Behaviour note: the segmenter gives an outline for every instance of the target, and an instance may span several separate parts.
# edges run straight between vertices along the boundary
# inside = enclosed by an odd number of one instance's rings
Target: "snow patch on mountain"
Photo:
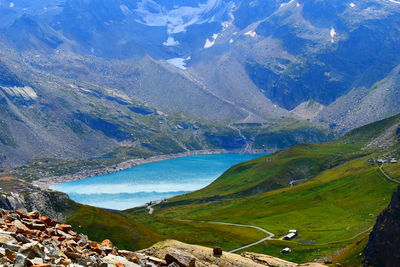
[[[123,4],[119,6],[124,15],[128,15],[132,14],[132,11],[125,5]]]
[[[185,32],[187,27],[196,24],[202,24],[212,22],[216,20],[216,18],[221,17],[226,13],[226,9],[231,7],[231,5],[226,5],[223,0],[208,0],[204,3],[199,3],[196,7],[188,6],[175,6],[169,10],[155,1],[151,0],[142,0],[137,3],[137,7],[134,11],[138,17],[137,22],[148,26],[167,26],[169,34],[175,34]]]
[[[204,48],[207,49],[213,46],[214,46],[216,41],[219,36],[219,34],[213,34],[212,38],[210,39],[207,38],[205,43]]]
[[[172,58],[165,61],[169,62],[168,63],[180,69],[185,70],[186,70],[186,60],[188,59],[182,58]]]
[[[171,37],[167,37],[169,38],[164,42],[163,43],[164,46],[176,46],[180,44],[179,41],[175,40],[174,38],[170,36]]]
[[[253,38],[257,36],[257,33],[254,31],[249,31],[243,34],[246,36],[248,36],[253,37]]]
[[[293,0],[289,1],[290,2],[280,4],[280,8],[288,6],[295,2],[298,2],[296,0]]]
[[[334,39],[337,34],[334,28],[332,27],[330,31],[331,41],[331,43],[334,43],[335,40]]]

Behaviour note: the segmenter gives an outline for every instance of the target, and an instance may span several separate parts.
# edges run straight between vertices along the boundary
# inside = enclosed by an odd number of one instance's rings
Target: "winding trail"
[[[239,224],[230,223],[211,221],[207,221],[187,220],[180,220],[178,221],[191,222],[196,222],[209,223],[225,225],[241,227],[250,228],[256,229],[265,233],[269,235],[268,236],[262,239],[244,246],[229,251],[229,253],[234,253],[241,250],[254,246],[268,240],[271,240],[275,235],[271,232],[260,227],[256,226]]]
[[[382,174],[389,180],[395,183],[400,184],[400,181],[397,180],[391,177],[383,170],[383,166],[381,166],[383,165],[379,166],[379,169]]]
[[[378,167],[380,171],[388,180],[397,184],[400,184],[400,181],[397,180],[393,178],[385,172],[383,168],[383,163],[382,165],[378,164],[377,160],[374,157],[373,160],[376,166],[378,166]]]
[[[149,202],[151,203],[147,205],[146,208],[147,210],[148,208],[148,212],[151,216],[153,214],[154,210],[153,206],[154,207],[156,205],[160,204],[162,201],[152,201],[154,202]]]

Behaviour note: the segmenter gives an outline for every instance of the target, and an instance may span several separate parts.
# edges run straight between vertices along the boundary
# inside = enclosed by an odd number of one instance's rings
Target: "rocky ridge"
[[[390,204],[378,217],[375,225],[370,235],[368,243],[364,251],[364,259],[363,266],[398,266],[400,259],[400,186],[393,196]]]
[[[25,193],[9,192],[0,194],[0,209],[10,210],[14,210],[31,211],[35,210],[39,211],[43,215],[48,216],[56,220],[60,221],[64,221],[69,214],[73,211],[76,204],[65,194],[60,192],[52,191],[36,191],[38,192]]]
[[[112,244],[111,240],[105,240],[101,242],[91,241],[87,236],[73,231],[72,226],[55,221],[47,216],[41,216],[38,211],[26,212],[19,210],[10,211],[6,210],[0,210],[0,265],[21,267],[28,266],[42,267],[63,266],[90,266],[109,267],[113,266],[120,267],[154,267],[158,266],[179,267],[193,267],[244,266],[248,267],[269,266],[284,267],[307,266],[324,266],[317,263],[304,264],[300,265],[265,255],[250,253],[240,255],[222,252],[217,255],[214,249],[185,244],[174,240],[169,240],[158,243],[147,249],[135,252],[124,250],[120,250]]]

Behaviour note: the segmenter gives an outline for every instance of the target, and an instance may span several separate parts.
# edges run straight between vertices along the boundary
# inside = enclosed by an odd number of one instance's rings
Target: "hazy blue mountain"
[[[228,128],[234,123],[254,123],[263,125],[298,119],[333,128],[341,132],[400,112],[398,101],[398,88],[400,57],[400,2],[396,0],[362,0],[358,1],[320,0],[265,1],[223,0],[192,0],[178,1],[156,0],[64,0],[52,1],[2,0],[0,4],[0,39],[2,43],[0,62],[0,77],[4,88],[1,93],[25,107],[47,102],[42,109],[56,111],[65,90],[77,93],[68,85],[73,81],[78,85],[111,90],[139,104],[139,110],[149,107],[174,118],[184,118],[189,121],[202,121],[209,125],[223,125]],[[68,114],[78,123],[98,124],[97,117],[83,115],[77,110]],[[135,107],[127,108],[107,96],[104,101],[113,102],[112,109],[135,113]],[[101,135],[123,138],[124,134],[112,131]],[[97,97],[87,101],[93,104],[99,101]],[[12,104],[2,99],[9,110]],[[81,96],[75,96],[84,107]],[[51,86],[52,81],[59,86]]]

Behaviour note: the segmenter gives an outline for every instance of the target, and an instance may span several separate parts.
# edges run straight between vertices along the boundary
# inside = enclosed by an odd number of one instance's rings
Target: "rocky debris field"
[[[0,266],[11,266],[22,267],[26,266],[41,267],[61,267],[65,266],[74,267],[160,267],[164,266],[171,267],[257,267],[265,266],[286,267],[308,266],[319,267],[324,265],[315,263],[300,265],[269,256],[252,253],[245,253],[241,255],[224,252],[217,248],[213,249],[194,245],[189,245],[173,240],[168,240],[160,242],[147,249],[135,252],[124,250],[120,250],[112,244],[111,240],[105,240],[101,242],[92,241],[85,235],[74,232],[71,225],[59,223],[47,216],[41,216],[37,210],[28,213],[21,210],[6,210],[0,209]]]
[[[103,267],[116,266],[120,267],[141,266],[151,267],[156,266],[167,266],[167,261],[141,254],[118,249],[112,245],[111,241],[105,240],[101,243],[88,240],[87,236],[72,231],[72,226],[59,223],[46,216],[40,216],[39,212],[35,211],[28,213],[19,210],[13,211],[0,210],[0,266],[14,266],[18,267],[27,266],[45,267],[58,266],[96,266]]]

